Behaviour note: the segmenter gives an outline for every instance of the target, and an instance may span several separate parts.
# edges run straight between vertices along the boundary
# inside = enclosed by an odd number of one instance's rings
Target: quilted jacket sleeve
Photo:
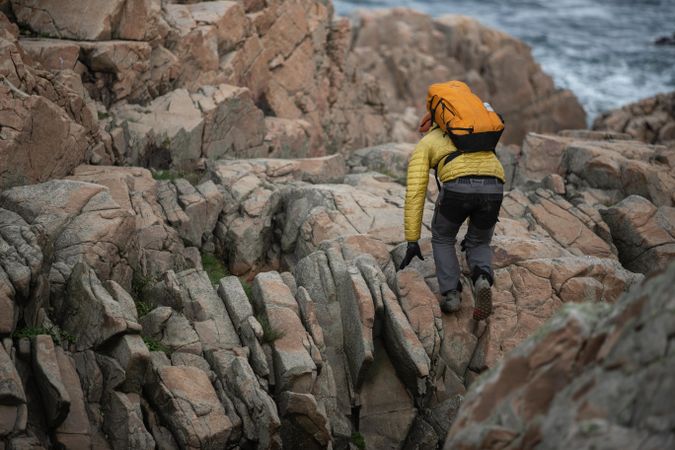
[[[416,241],[420,238],[421,232],[421,226],[428,182],[430,163],[430,149],[428,143],[424,139],[420,140],[410,158],[407,171],[407,185],[404,212],[404,223],[405,237],[407,241]]]

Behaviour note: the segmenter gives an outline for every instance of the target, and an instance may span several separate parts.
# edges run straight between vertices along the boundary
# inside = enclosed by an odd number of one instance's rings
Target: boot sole
[[[483,286],[478,288],[475,296],[475,304],[473,316],[474,320],[478,321],[487,319],[491,314],[492,310],[491,286]]]

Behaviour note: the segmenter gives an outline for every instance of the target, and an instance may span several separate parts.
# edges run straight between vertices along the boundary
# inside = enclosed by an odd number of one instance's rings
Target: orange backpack
[[[470,89],[466,84],[460,81],[449,81],[449,82],[433,84],[428,88],[427,107],[433,121],[450,137],[457,149],[461,152],[494,151],[504,129],[504,123],[500,116],[488,105],[483,103]]]

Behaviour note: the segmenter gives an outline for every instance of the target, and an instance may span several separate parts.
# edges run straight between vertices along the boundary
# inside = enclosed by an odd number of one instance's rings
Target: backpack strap
[[[437,186],[440,193],[441,188],[441,184],[438,176],[439,172],[439,168],[443,163],[443,167],[444,166],[449,163],[457,157],[461,155],[463,152],[458,150],[449,153],[441,158],[434,168],[434,173]]]

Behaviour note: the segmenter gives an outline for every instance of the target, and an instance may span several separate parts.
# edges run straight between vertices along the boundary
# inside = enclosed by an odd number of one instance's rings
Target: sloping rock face
[[[97,118],[87,106],[86,101],[81,93],[82,83],[71,67],[57,74],[35,69],[31,66],[31,59],[23,51],[17,39],[18,29],[0,12],[0,112],[0,128],[2,135],[0,142],[0,188],[45,181],[65,176],[76,166],[88,160],[90,153],[100,139]]]
[[[589,203],[609,206],[632,194],[643,196],[658,206],[672,206],[675,202],[672,191],[675,187],[675,163],[671,151],[666,147],[658,145],[650,145],[611,134],[600,135],[586,132],[564,133],[559,136],[535,134],[529,134],[524,141],[518,160],[514,180],[516,184],[522,186],[531,181],[541,182],[547,175],[554,174],[563,177],[567,192],[569,198],[579,197]]]
[[[68,442],[90,442],[98,448],[198,448],[206,446],[253,448],[347,448],[360,438],[371,448],[412,448],[421,442],[433,448],[442,443],[471,384],[565,305],[583,300],[610,304],[643,277],[620,266],[622,248],[612,236],[612,222],[587,203],[572,204],[561,194],[542,187],[535,190],[517,189],[508,193],[494,239],[495,257],[494,314],[486,324],[472,321],[472,290],[464,289],[460,311],[453,315],[441,314],[428,229],[434,207],[427,201],[422,249],[424,258],[397,272],[404,250],[401,226],[405,188],[394,181],[403,171],[410,146],[380,146],[357,151],[348,166],[342,155],[292,160],[260,159],[221,160],[210,163],[199,185],[183,179],[155,181],[147,169],[80,165],[68,179],[6,190],[0,194],[1,240],[0,300],[10,313],[0,321],[5,342],[10,365],[1,375],[7,386],[20,382],[24,392],[0,397],[4,440],[33,439],[45,447]],[[199,250],[221,255],[233,274],[248,276],[211,280],[202,268]],[[64,388],[76,376],[82,391]],[[468,270],[463,260],[462,284],[469,286]],[[390,166],[389,176],[369,170]]]
[[[603,218],[609,226],[619,251],[619,257],[625,267],[635,272],[647,273],[651,271],[663,270],[675,257],[675,208],[667,206],[657,207],[643,197],[632,195],[613,206],[601,211]]]
[[[479,96],[503,115],[507,125],[501,141],[507,144],[520,143],[528,131],[553,132],[560,129],[585,127],[585,113],[571,92],[555,89],[551,78],[541,72],[526,45],[505,34],[485,27],[473,19],[459,16],[449,16],[434,20],[425,15],[404,9],[362,12],[356,18],[357,24],[351,57],[355,65],[363,68],[367,80],[381,89],[384,110],[395,114],[393,134],[398,140],[414,141],[418,138],[413,132],[419,116],[425,105],[427,87],[434,82],[456,79],[465,80]],[[415,105],[412,123],[406,123],[407,110],[411,105]]]
[[[636,139],[653,144],[663,144],[672,147],[675,141],[675,91],[641,100],[618,109],[603,114],[594,121],[593,130],[608,130],[616,132],[626,133]]]
[[[4,174],[4,186],[40,181],[64,176],[81,162],[192,170],[201,167],[201,158],[285,156],[317,156],[352,150],[393,140],[410,142],[418,139],[415,130],[428,83],[455,78],[465,79],[500,111],[510,124],[504,138],[507,143],[520,142],[526,131],[553,131],[584,126],[584,112],[568,91],[558,91],[532,59],[529,49],[519,41],[465,18],[451,17],[435,20],[406,9],[363,14],[354,20],[333,17],[332,3],[315,0],[278,0],[267,2],[210,1],[173,3],[156,0],[98,0],[83,6],[73,0],[13,0],[7,5],[24,34],[2,14],[4,61],[9,62],[0,72],[4,76],[2,125],[11,136],[0,155],[9,165],[22,167],[20,174]],[[54,135],[62,145],[57,164],[42,167],[28,162],[46,159]],[[19,145],[35,157],[24,160],[26,153],[10,151]],[[400,36],[395,42],[388,37],[393,34]],[[424,42],[412,37],[426,35]],[[10,89],[7,81],[20,90]]]
[[[611,310],[604,304],[569,305],[535,336],[525,342],[472,386],[448,435],[444,449],[469,449],[500,448],[512,449],[549,448],[636,448],[655,449],[671,447],[675,439],[672,431],[674,418],[668,404],[675,391],[670,374],[675,367],[675,357],[671,343],[674,329],[672,281],[675,276],[675,265],[671,264],[668,268],[650,278],[639,288],[621,298]]]

